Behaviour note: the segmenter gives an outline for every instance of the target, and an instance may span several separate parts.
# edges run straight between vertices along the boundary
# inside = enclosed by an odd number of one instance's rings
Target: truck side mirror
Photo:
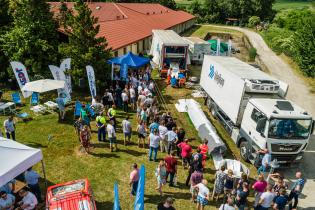
[[[314,119],[311,126],[311,134],[314,134],[315,123]]]
[[[263,117],[259,119],[256,126],[256,131],[263,135],[265,128],[265,124],[266,126],[267,118],[265,117]]]

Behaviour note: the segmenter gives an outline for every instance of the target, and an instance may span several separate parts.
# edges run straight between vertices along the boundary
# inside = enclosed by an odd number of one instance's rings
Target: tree
[[[92,12],[88,7],[86,3],[82,0],[77,0],[74,5],[74,12],[70,14],[64,25],[61,26],[65,29],[69,39],[69,43],[64,43],[59,46],[59,50],[60,54],[64,57],[72,57],[71,70],[71,75],[74,79],[75,84],[78,84],[78,79],[81,78],[86,77],[86,73],[85,66],[90,65],[94,68],[95,72],[96,81],[98,86],[105,86],[104,82],[109,78],[110,73],[110,69],[108,64],[106,64],[107,60],[111,57],[111,50],[107,48],[107,43],[105,37],[97,37],[99,30],[98,19],[92,16]]]
[[[297,62],[304,74],[310,77],[315,77],[315,22],[315,13],[314,13],[309,16],[302,19],[301,22],[300,26],[295,33],[293,44],[295,53],[294,58],[296,62]]]
[[[275,2],[275,0],[254,0],[255,10],[256,10],[254,15],[259,16],[263,21],[268,20],[272,20],[275,14],[275,12],[272,8],[272,7]]]
[[[12,17],[10,13],[9,12],[9,1],[7,0],[0,0],[0,38],[8,30],[10,29],[12,21]],[[5,55],[2,48],[0,46],[0,80],[5,81],[8,79],[8,75],[9,75],[7,70],[9,66],[8,58]]]
[[[249,18],[248,23],[248,27],[252,28],[255,27],[260,24],[261,21],[259,17],[257,16],[253,16]]]
[[[46,1],[38,0],[12,0],[10,3],[10,8],[13,15],[13,28],[4,34],[1,38],[0,43],[4,53],[8,58],[10,60],[17,60],[23,62],[29,70],[31,76],[38,74],[43,76],[50,75],[49,71],[47,71],[48,65],[57,60],[57,27],[55,22],[54,22],[52,13],[50,12],[50,8]]]

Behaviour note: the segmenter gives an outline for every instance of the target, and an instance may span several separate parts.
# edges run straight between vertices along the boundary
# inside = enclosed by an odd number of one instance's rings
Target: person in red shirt
[[[208,140],[206,139],[204,139],[203,144],[202,144],[197,148],[200,148],[201,152],[199,152],[203,155],[202,160],[202,167],[205,168],[205,165],[206,161],[209,148],[208,147]]]
[[[169,186],[174,186],[174,178],[177,171],[177,161],[175,157],[176,153],[176,151],[172,151],[170,155],[169,155],[164,158],[166,165],[166,179],[167,181],[169,174],[170,176],[170,182]]]
[[[185,169],[188,164],[189,166],[189,162],[191,157],[192,147],[188,144],[189,140],[187,139],[185,139],[185,140],[177,145],[180,149],[181,147],[181,156],[183,160],[183,165]]]

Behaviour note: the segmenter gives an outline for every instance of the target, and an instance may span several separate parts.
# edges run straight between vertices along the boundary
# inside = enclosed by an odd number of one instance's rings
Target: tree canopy
[[[104,82],[109,78],[110,70],[109,65],[105,63],[107,62],[111,55],[110,49],[107,49],[107,43],[105,37],[97,37],[99,30],[98,19],[92,15],[92,11],[88,7],[86,3],[82,0],[77,0],[74,5],[73,11],[68,13],[68,17],[64,21],[62,26],[65,30],[67,34],[69,39],[69,43],[64,43],[59,46],[59,50],[60,54],[64,57],[72,57],[71,76],[76,80],[73,80],[77,83],[79,78],[83,78],[86,77],[86,71],[85,69],[86,65],[91,65],[94,69],[98,85],[105,86]],[[61,9],[65,9],[62,4]]]
[[[34,76],[35,74],[46,75],[48,74],[47,68],[50,63],[57,61],[57,26],[50,11],[49,6],[46,1],[38,0],[10,0],[10,8],[13,18],[13,27],[1,36],[0,42],[2,50],[9,60],[17,60],[23,62],[29,70],[30,76]]]

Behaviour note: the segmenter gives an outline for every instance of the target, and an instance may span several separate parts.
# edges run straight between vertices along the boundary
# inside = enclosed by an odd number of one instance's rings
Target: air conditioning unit
[[[278,81],[270,80],[263,80],[251,79],[249,80],[245,80],[246,84],[246,92],[257,93],[278,93],[280,87]]]

